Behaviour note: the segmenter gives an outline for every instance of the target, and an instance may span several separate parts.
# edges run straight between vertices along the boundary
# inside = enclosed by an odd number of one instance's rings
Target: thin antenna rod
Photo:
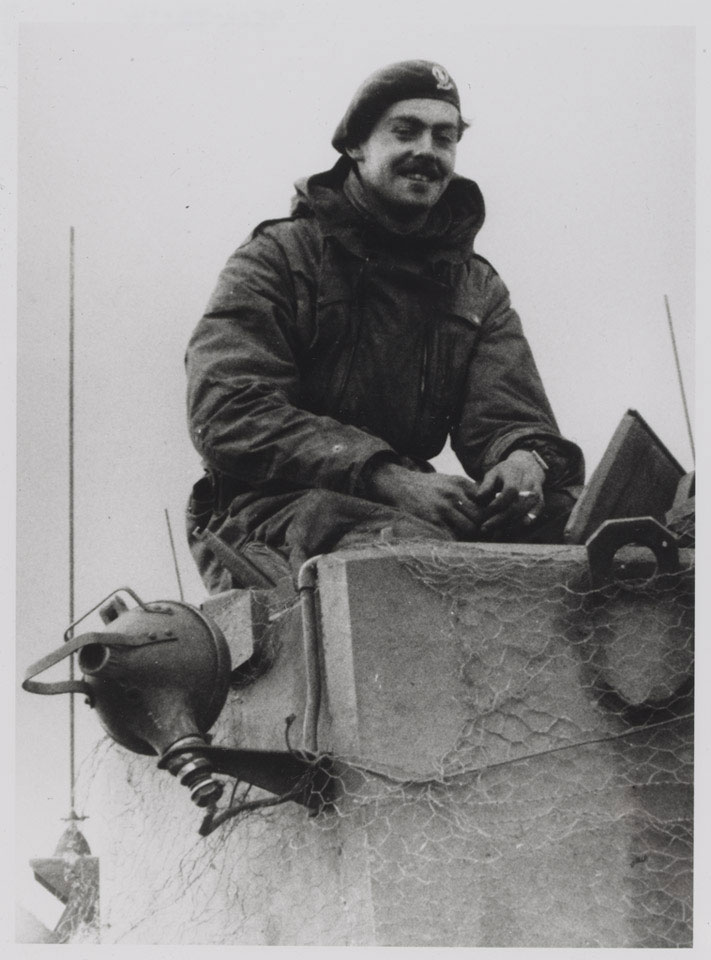
[[[669,328],[671,337],[676,368],[682,400],[684,412],[691,450],[692,455],[692,459],[695,465],[695,449],[693,435],[682,374],[679,359],[674,329],[668,297],[665,293],[664,299]]]
[[[69,258],[69,623],[75,622],[75,566],[74,521],[74,355],[75,325],[75,233],[73,225],[70,229]],[[70,693],[69,705],[70,793],[70,816],[74,816],[75,806],[75,706],[74,693]],[[69,679],[74,681],[74,655],[71,654],[69,664]]]
[[[169,515],[168,509],[164,507],[165,516],[173,559],[174,563],[180,598],[181,601],[184,601],[184,596],[175,547]]]

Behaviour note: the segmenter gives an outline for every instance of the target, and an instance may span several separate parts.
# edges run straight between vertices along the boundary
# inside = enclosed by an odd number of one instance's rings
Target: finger
[[[502,486],[502,479],[498,473],[488,473],[478,487],[477,496],[478,502],[484,502],[490,499],[498,488]]]
[[[471,540],[478,537],[480,528],[480,518],[473,518],[469,516],[452,509],[447,515],[441,518],[447,526],[455,535],[459,540]]]
[[[458,485],[456,489],[452,490],[449,496],[442,506],[445,522],[462,538],[472,537],[478,532],[483,515],[481,507],[477,501],[477,486],[472,482],[467,482]]]
[[[466,501],[474,504],[478,504],[478,494],[479,488],[477,484],[468,480],[452,486],[448,491],[448,496],[452,502]]]
[[[489,534],[498,530],[504,529],[517,519],[517,515],[508,511],[501,514],[497,514],[487,519],[481,526],[481,533],[485,535]]]
[[[517,501],[517,491],[513,489],[509,488],[497,492],[487,505],[484,512],[484,517],[487,518],[503,514],[508,510],[511,505]]]
[[[527,528],[531,526],[539,519],[540,513],[530,511],[523,516],[519,513],[502,517],[497,517],[492,520],[490,524],[483,526],[481,531],[483,535],[490,535],[504,529],[514,528],[520,526]]]
[[[478,494],[479,486],[474,482],[460,478],[456,478],[462,482],[450,485],[445,494],[445,499],[454,504],[458,504],[467,503],[478,507]]]
[[[525,490],[519,492],[507,505],[505,509],[486,518],[486,522],[482,526],[482,533],[486,533],[509,525],[527,516],[529,517],[528,524],[532,523],[539,515],[543,507],[543,500],[535,491]],[[505,499],[502,495],[501,500]]]
[[[481,507],[478,504],[467,499],[460,498],[452,505],[455,510],[473,521],[479,521],[483,515]]]
[[[483,513],[480,507],[470,501],[460,499],[452,507],[452,516],[451,521],[458,524],[458,528],[465,529],[468,533],[477,532],[482,522]]]
[[[522,519],[522,524],[526,526],[530,526],[538,520],[543,510],[543,503],[540,506],[530,509]]]

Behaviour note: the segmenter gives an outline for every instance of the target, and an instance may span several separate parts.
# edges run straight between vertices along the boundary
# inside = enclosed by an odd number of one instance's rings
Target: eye
[[[450,131],[443,131],[437,133],[435,137],[438,143],[448,146],[453,146],[456,142],[456,136],[454,132]]]
[[[401,140],[407,140],[412,139],[417,136],[417,131],[413,127],[407,126],[398,126],[394,128],[394,133],[397,138]]]

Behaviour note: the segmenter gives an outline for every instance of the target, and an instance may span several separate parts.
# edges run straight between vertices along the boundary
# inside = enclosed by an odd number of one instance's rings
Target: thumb
[[[495,468],[488,471],[478,488],[475,498],[478,501],[484,501],[488,500],[498,484],[499,478]]]

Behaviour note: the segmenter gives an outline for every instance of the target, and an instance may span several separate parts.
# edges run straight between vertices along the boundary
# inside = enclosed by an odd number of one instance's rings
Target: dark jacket
[[[448,436],[466,474],[477,480],[515,446],[541,446],[551,463],[549,483],[557,487],[582,482],[582,456],[577,446],[561,438],[519,320],[511,307],[507,289],[492,266],[471,249],[485,216],[481,193],[475,183],[455,176],[431,217],[429,229],[412,239],[388,233],[351,203],[342,189],[350,161],[341,158],[333,169],[299,184],[292,217],[262,223],[229,260],[187,350],[188,402],[191,436],[219,490],[215,510],[244,511],[244,530],[250,528],[250,509],[262,520],[258,500],[313,487],[358,495],[364,468],[382,456],[420,465],[440,453]]]

